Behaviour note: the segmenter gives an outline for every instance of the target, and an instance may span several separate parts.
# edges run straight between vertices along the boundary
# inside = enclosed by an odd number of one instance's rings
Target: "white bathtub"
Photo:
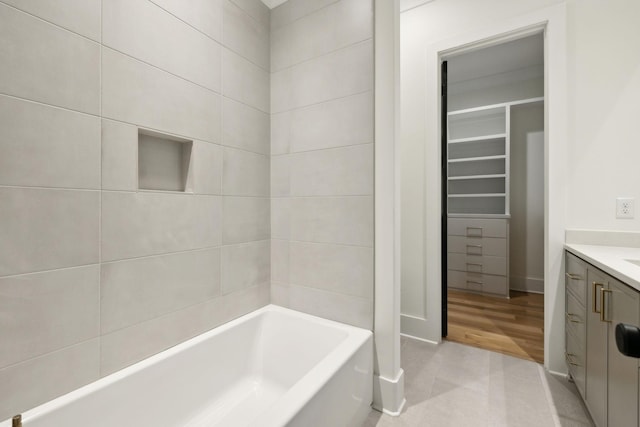
[[[22,414],[24,427],[89,427],[235,426],[332,426],[359,427],[367,417],[372,399],[373,357],[372,333],[368,331],[271,305],[244,316],[125,369]],[[0,427],[11,426],[10,420],[0,423]]]

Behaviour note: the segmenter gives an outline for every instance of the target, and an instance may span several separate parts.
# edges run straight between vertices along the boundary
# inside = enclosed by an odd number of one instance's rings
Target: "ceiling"
[[[542,33],[482,49],[452,57],[447,59],[448,65],[447,74],[449,83],[455,83],[512,71],[540,66],[544,64],[544,45]]]

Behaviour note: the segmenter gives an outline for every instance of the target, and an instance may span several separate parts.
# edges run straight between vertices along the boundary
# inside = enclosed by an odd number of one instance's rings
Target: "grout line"
[[[560,420],[558,411],[556,406],[553,400],[553,397],[545,373],[544,368],[541,364],[537,364],[537,368],[541,383],[544,390],[545,397],[547,401],[554,423],[555,427],[562,427]]]
[[[276,70],[270,70],[271,74],[275,74],[289,70],[297,67],[303,64],[319,59],[356,46],[359,45],[363,45],[371,42],[373,47],[373,35],[365,39],[359,40],[336,48],[332,50],[310,58],[301,61],[284,67]]]
[[[101,149],[100,162],[100,187],[98,229],[98,260],[99,264],[98,269],[98,335],[99,339],[98,344],[99,350],[98,373],[101,378],[103,371],[102,326],[102,320],[103,316],[102,309],[102,220],[103,183],[102,176],[103,148],[103,133],[102,131],[103,121],[103,51],[104,47],[103,22],[104,13],[103,12],[104,0],[100,0],[100,34],[99,73],[100,90],[99,94],[100,134],[100,145]]]
[[[353,97],[367,93],[371,92],[373,95],[374,89],[368,89],[363,91],[359,92],[352,93],[336,97],[329,99],[316,102],[279,111],[273,111],[270,113],[272,116],[275,115],[294,112],[294,111],[301,110],[313,107],[348,98]]]
[[[289,26],[298,21],[306,17],[310,16],[323,10],[340,2],[340,0],[333,0],[333,1],[320,8],[306,13],[286,23],[280,25],[280,26],[273,28],[271,28],[272,32],[274,30],[278,30],[285,27]]]
[[[374,145],[373,141],[368,142],[358,143],[350,143],[350,144],[328,147],[311,149],[307,150],[297,151],[286,153],[282,153],[272,154],[271,157],[274,158],[283,157],[287,156],[292,157],[298,155],[302,155],[308,153],[312,153],[333,150],[338,150],[355,147],[360,147],[368,145]]]
[[[32,275],[43,274],[69,270],[85,268],[93,266],[99,267],[103,264],[111,264],[115,263],[139,260],[140,259],[155,258],[192,252],[205,251],[230,247],[235,247],[244,245],[248,245],[265,242],[269,242],[272,238],[262,238],[255,240],[245,241],[247,242],[229,243],[222,244],[215,246],[208,246],[200,248],[189,249],[174,251],[164,252],[156,254],[147,255],[111,260],[71,266],[32,271],[0,276],[0,280]]]
[[[101,340],[101,336],[97,334],[97,336],[85,339],[81,341],[59,348],[39,354],[17,362],[13,363],[9,365],[0,367],[0,373],[6,370],[14,368],[25,363],[31,362],[37,359],[41,358],[65,351],[77,346],[85,345],[91,341],[98,340],[98,344],[100,347]],[[75,387],[74,389],[66,391],[65,394],[76,389],[81,387]],[[96,378],[91,381],[97,380],[99,378]],[[53,399],[49,399],[48,402]]]
[[[270,74],[270,67],[266,68],[240,53],[224,44],[224,12],[222,7],[221,9],[222,15],[220,20],[221,24],[221,40],[217,40],[211,36],[177,15],[164,8],[153,0],[147,0],[160,9],[173,17],[217,44],[222,48],[225,48],[241,57],[262,70]],[[259,21],[255,20],[254,18],[241,8],[239,8],[246,16],[262,25]],[[270,29],[267,27],[267,33],[270,37]],[[270,42],[269,47],[270,49]]]
[[[8,185],[0,184],[0,188],[15,189],[43,190],[71,191],[86,192],[98,192],[103,191],[100,189],[73,188],[65,187],[48,187],[40,186],[18,185]]]
[[[334,295],[338,295],[344,297],[353,298],[358,300],[362,300],[364,302],[373,302],[373,295],[370,297],[366,297],[358,295],[354,295],[346,293],[329,290],[324,288],[314,287],[314,286],[291,283],[290,279],[288,283],[280,282],[276,281],[276,283],[280,283],[289,286],[293,286],[306,289],[317,291]]]
[[[26,15],[36,19],[37,20],[59,29],[63,31],[79,37],[96,44],[102,44],[102,36],[99,42],[89,37],[72,30],[61,25],[48,20],[38,16],[32,13],[19,8],[13,5],[9,4],[2,0],[0,0],[0,4],[5,6],[18,12]]]
[[[373,246],[366,246],[350,244],[340,243],[323,242],[311,241],[295,240],[291,239],[275,238],[273,237],[269,240],[275,241],[291,243],[298,243],[314,245],[334,246],[345,247],[357,248],[368,249],[373,249]]]
[[[233,148],[239,150],[262,155],[269,156],[270,154],[250,150],[245,148],[228,145],[225,145],[221,142],[217,142],[204,138],[193,136],[189,136],[174,132],[169,130],[156,128],[142,124],[138,124],[124,120],[104,116],[101,111],[97,114],[89,113],[53,104],[49,104],[39,101],[27,98],[6,93],[0,92],[0,97],[5,97],[21,101],[55,109],[78,114],[89,117],[95,118],[99,120],[107,120],[136,127],[140,129],[153,131],[171,136],[190,140],[199,141],[223,147]],[[267,113],[241,101],[222,95],[221,96],[222,99],[226,99],[243,105],[269,117],[271,113]],[[224,131],[224,123],[221,130]]]

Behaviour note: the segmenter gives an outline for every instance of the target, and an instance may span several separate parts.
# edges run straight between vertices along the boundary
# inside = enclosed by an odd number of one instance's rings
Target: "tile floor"
[[[391,417],[373,410],[363,427],[408,427],[447,426],[464,427],[468,426],[505,427],[535,426],[540,427],[550,426],[575,427],[593,426],[574,385],[563,378],[550,375],[537,363],[447,341],[437,346],[402,337],[402,360],[405,373],[405,391],[407,403],[400,417]]]

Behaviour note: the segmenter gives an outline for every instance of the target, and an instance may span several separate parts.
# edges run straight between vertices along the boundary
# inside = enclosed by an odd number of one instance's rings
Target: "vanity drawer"
[[[464,289],[470,291],[482,293],[489,293],[504,296],[508,296],[508,288],[506,276],[499,276],[466,272],[452,270],[448,270],[447,280],[448,282],[448,286],[459,289]]]
[[[488,237],[480,238],[476,238],[460,236],[448,236],[448,252],[472,255],[506,257],[507,255],[507,240],[503,238],[492,238]]]
[[[586,355],[585,347],[581,345],[579,341],[568,329],[565,338],[566,336],[566,349],[565,358],[570,373],[579,391],[584,398],[585,394],[586,368],[585,354]]]
[[[572,333],[580,346],[585,348],[586,344],[586,311],[583,305],[581,305],[571,293],[566,293],[566,308],[565,310],[566,322],[565,326],[567,331]]]
[[[565,286],[567,291],[574,295],[579,303],[586,307],[586,298],[587,284],[586,280],[587,272],[587,266],[585,262],[579,258],[568,252],[566,252],[565,261]]]
[[[507,272],[507,263],[505,257],[483,256],[461,254],[459,253],[448,253],[448,269],[453,270],[470,272],[506,276]]]
[[[449,218],[447,227],[448,231],[448,235],[464,236],[469,237],[490,237],[507,238],[507,219],[475,218]]]

